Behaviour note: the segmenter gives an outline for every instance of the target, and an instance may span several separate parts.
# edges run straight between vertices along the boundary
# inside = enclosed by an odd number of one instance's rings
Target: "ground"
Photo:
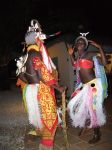
[[[26,131],[29,126],[28,123],[27,114],[26,114],[22,100],[21,91],[19,88],[14,85],[12,85],[10,90],[4,91],[0,91],[0,150],[38,150],[38,145],[40,140],[39,136],[34,143],[26,143],[24,139]],[[88,130],[80,137],[78,136],[79,130],[78,128],[75,128],[70,125],[70,121],[68,118],[67,121],[68,141],[70,146],[69,150],[106,150],[111,150],[112,142],[112,99],[111,95],[109,95],[105,102],[106,111],[107,115],[107,124],[103,127],[101,129],[102,133],[102,137],[100,141],[96,144],[92,145],[88,144],[88,140],[91,138],[92,134],[92,130]],[[66,141],[64,140],[64,136],[62,128],[58,127],[56,134],[55,141],[55,145],[54,150],[65,150],[66,148]]]

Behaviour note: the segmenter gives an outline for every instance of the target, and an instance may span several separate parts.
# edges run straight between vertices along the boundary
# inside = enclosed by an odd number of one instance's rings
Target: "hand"
[[[74,51],[74,49],[70,48],[68,50],[69,55],[72,55]]]
[[[67,88],[66,86],[60,86],[59,89],[60,93],[64,92]]]
[[[88,40],[89,43],[99,49],[102,49],[100,45],[94,41],[90,40]]]

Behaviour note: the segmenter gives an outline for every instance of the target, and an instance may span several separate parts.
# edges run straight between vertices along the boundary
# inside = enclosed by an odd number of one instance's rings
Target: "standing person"
[[[74,48],[69,50],[70,58],[71,56],[72,63],[76,70],[77,76],[77,84],[75,92],[71,95],[71,98],[68,104],[68,108],[70,117],[72,121],[72,125],[76,127],[85,128],[93,128],[94,132],[93,137],[89,142],[91,144],[95,143],[99,141],[101,136],[100,127],[106,123],[106,118],[103,107],[103,102],[107,95],[107,82],[103,66],[107,64],[106,58],[103,50],[101,46],[95,42],[93,41],[87,40],[86,36],[83,33],[82,35],[78,37],[75,41],[75,43]],[[87,50],[88,44],[89,44],[96,47],[99,51],[100,52],[90,51]],[[74,52],[77,52],[77,58],[75,57],[74,56]]]
[[[45,35],[47,34],[42,33],[42,30],[40,25],[38,21],[34,19],[32,19],[29,27],[28,28],[27,32],[26,34],[30,33],[29,36],[24,37],[26,38],[26,42],[22,43],[24,44],[23,52],[28,51],[26,50],[27,45],[29,45],[29,49],[35,48],[36,50],[36,45],[38,45],[39,51],[40,52],[42,56],[42,60],[51,74],[53,75],[57,82],[58,85],[58,73],[56,67],[53,62],[49,55],[48,54],[46,47],[44,45],[44,41],[47,37],[54,36],[59,34],[59,32],[55,34],[49,35]],[[25,134],[25,141],[34,142],[35,138],[41,134],[36,132],[35,131],[33,128]],[[24,94],[26,89],[26,85],[28,85],[24,82],[18,77],[16,85],[21,87],[23,98],[23,100],[26,112],[27,112],[26,102]],[[17,70],[16,72],[18,76],[18,73],[21,69],[23,65],[22,66],[22,62],[24,65],[24,62],[23,62],[26,56],[23,55],[23,56],[19,58],[19,61],[18,59],[16,66],[17,64]]]
[[[24,44],[23,52],[28,50],[26,50],[27,45],[31,45],[29,47],[29,49],[35,48],[37,43],[39,49],[39,53],[40,52],[42,56],[42,60],[51,74],[54,76],[57,82],[58,85],[58,73],[56,67],[53,62],[51,58],[48,54],[47,50],[44,44],[44,40],[51,36],[55,36],[55,34],[49,35],[44,34],[42,31],[41,26],[37,20],[33,19],[32,19],[29,27],[28,28],[27,33],[25,33],[30,35],[25,37],[26,42],[22,44]],[[17,72],[16,70],[17,76],[22,66],[22,64],[26,56],[23,56],[19,58],[19,61],[18,59],[16,66],[17,64]],[[24,98],[24,91],[26,86],[26,82],[25,84],[19,77],[16,84],[17,86],[21,86],[22,91],[23,95],[23,100]],[[24,103],[26,107],[25,99],[24,102]],[[60,33],[56,33],[57,36]]]
[[[43,45],[42,40],[41,42],[38,35],[37,37],[38,32],[32,31],[28,31],[25,36],[25,40],[27,48],[27,52],[25,56],[20,58],[20,61],[22,61],[22,65],[18,65],[20,66],[17,70],[18,79],[19,77],[25,84],[24,96],[25,96],[27,110],[28,112],[29,123],[34,126],[36,131],[41,133],[41,141],[39,146],[40,150],[52,150],[53,148],[54,138],[58,122],[57,108],[56,103],[54,88],[62,92],[65,90],[65,87],[62,87],[57,84],[57,80],[52,76],[52,69],[50,64],[51,62],[50,57],[49,57],[44,53],[42,56],[42,52],[46,52],[44,50],[42,51],[41,49]]]

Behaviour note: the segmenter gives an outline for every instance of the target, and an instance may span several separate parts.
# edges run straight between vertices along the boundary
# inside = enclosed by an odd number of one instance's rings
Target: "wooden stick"
[[[65,143],[66,141],[66,146],[67,150],[69,150],[69,146],[68,139],[67,131],[66,118],[66,103],[65,94],[65,90],[62,94],[62,120],[63,124],[62,125],[64,137]]]

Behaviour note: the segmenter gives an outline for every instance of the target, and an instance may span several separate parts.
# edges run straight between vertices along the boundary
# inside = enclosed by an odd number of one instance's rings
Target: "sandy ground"
[[[22,100],[21,90],[15,86],[13,85],[9,91],[0,91],[0,150],[38,150],[38,145],[40,138],[37,138],[35,143],[33,144],[28,144],[24,142],[25,132],[26,134],[26,128],[28,127],[28,123],[27,114],[25,113],[24,106]],[[106,128],[107,129],[112,131],[112,96],[110,96],[105,105],[106,106],[108,119],[109,120],[107,125]],[[55,150],[63,150],[59,148],[60,149],[55,148]],[[60,130],[57,135],[57,137],[59,136],[60,132]],[[70,139],[70,142],[74,140],[72,139]],[[76,136],[77,138],[77,134],[76,132]],[[78,139],[79,141],[81,140],[79,139]],[[58,148],[58,143],[57,146]],[[57,139],[59,139],[58,137]]]
[[[28,148],[25,148],[24,139],[25,132],[26,128],[28,125],[27,115],[26,115],[22,101],[21,93],[20,89],[14,86],[12,86],[10,91],[0,91],[0,150],[28,150]]]

